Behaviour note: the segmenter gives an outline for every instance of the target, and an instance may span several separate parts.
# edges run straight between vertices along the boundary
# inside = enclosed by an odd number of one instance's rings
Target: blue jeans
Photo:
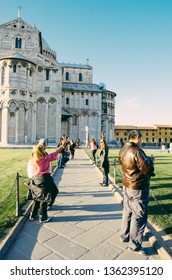
[[[129,247],[133,250],[140,250],[142,245],[143,235],[144,231],[147,221],[147,213],[149,197],[149,187],[147,187],[141,190],[136,190],[124,187],[124,199],[123,212],[121,228],[121,235],[120,235],[123,241],[129,241]]]
[[[58,161],[58,167],[61,168],[64,166],[64,154],[59,154]]]

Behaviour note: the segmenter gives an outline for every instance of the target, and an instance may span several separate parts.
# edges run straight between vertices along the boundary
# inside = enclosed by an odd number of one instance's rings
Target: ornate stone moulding
[[[18,94],[17,93],[17,91],[15,90],[13,90],[9,93],[12,95]]]
[[[22,90],[20,90],[20,95],[25,96],[26,96],[27,92]]]

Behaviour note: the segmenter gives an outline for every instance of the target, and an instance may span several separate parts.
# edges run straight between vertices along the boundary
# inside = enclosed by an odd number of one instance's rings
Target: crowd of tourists
[[[120,238],[120,242],[128,242],[128,250],[131,252],[144,255],[146,253],[142,246],[143,235],[147,220],[147,214],[149,195],[150,177],[155,176],[154,171],[154,163],[151,157],[148,157],[140,147],[142,140],[142,135],[140,131],[136,130],[131,130],[128,135],[128,141],[124,143],[119,152],[119,164],[121,165],[124,196],[123,211]],[[79,145],[79,140],[77,141],[71,140],[63,135],[58,142],[56,151],[48,154],[46,151],[47,146],[45,139],[41,139],[38,144],[33,148],[33,152],[31,158],[28,163],[27,169],[30,182],[24,184],[29,188],[32,193],[33,201],[32,209],[30,215],[30,220],[34,220],[37,216],[39,210],[40,214],[39,217],[40,223],[49,222],[51,218],[49,218],[47,212],[48,208],[52,206],[58,193],[58,188],[55,184],[52,175],[51,177],[50,165],[51,161],[56,160],[58,168],[64,168],[66,163],[70,159],[74,159],[76,147]],[[96,155],[98,151],[103,175],[103,181],[100,183],[102,187],[107,187],[109,183],[109,158],[108,156],[109,148],[104,138],[101,139],[99,145],[93,137],[90,142],[90,148],[92,155],[93,164],[96,164],[97,159]]]

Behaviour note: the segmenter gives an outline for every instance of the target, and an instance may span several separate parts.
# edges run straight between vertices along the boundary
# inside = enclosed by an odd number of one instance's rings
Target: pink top
[[[34,176],[38,176],[43,174],[50,173],[50,162],[57,159],[57,151],[49,154],[46,154],[45,157],[41,158],[38,162],[38,168],[35,164],[33,160],[34,159],[30,159],[28,163],[27,168],[28,177],[31,178]]]
[[[97,145],[96,145],[92,143],[90,143],[90,146],[91,150],[97,150]]]

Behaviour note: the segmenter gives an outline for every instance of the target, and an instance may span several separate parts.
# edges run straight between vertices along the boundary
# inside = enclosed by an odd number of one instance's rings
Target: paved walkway
[[[76,150],[75,159],[69,161],[64,169],[60,169],[55,172],[54,178],[59,187],[60,193],[56,199],[56,201],[49,213],[52,218],[51,222],[41,225],[38,220],[34,221],[27,220],[22,229],[6,254],[4,260],[111,260],[115,259],[120,260],[133,260],[137,259],[144,260],[146,259],[155,260],[161,259],[147,240],[144,238],[143,246],[149,248],[149,256],[141,256],[128,252],[127,248],[127,244],[120,243],[119,238],[119,232],[121,223],[122,207],[119,201],[112,191],[112,186],[106,187],[102,187],[98,184],[102,179],[102,175],[95,165],[93,165],[82,149]]]

